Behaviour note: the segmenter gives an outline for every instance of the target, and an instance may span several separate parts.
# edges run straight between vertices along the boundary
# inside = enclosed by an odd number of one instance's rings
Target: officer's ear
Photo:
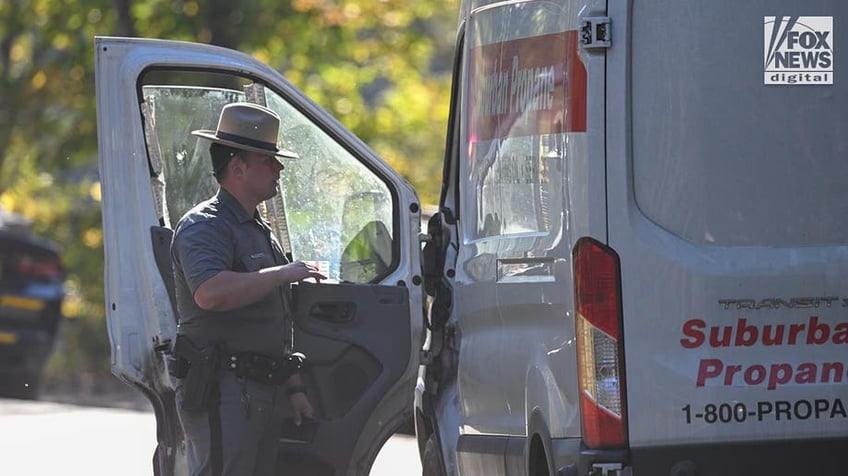
[[[229,172],[235,176],[239,176],[243,175],[245,166],[246,166],[245,157],[240,153],[236,153],[233,158],[228,165],[230,166]]]

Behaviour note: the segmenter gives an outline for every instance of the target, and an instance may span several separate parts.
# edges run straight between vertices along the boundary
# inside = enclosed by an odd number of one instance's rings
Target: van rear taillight
[[[626,420],[623,346],[621,326],[620,271],[618,256],[611,249],[590,238],[583,238],[577,242],[573,254],[578,365],[578,377],[581,393],[581,409],[583,437],[586,446],[596,449],[618,448],[626,445]]]

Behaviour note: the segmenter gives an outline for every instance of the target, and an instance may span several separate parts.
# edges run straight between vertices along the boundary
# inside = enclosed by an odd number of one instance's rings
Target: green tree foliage
[[[64,311],[68,317],[82,317],[104,329],[103,259],[96,157],[96,117],[93,98],[93,68],[92,37],[105,22],[103,13],[108,7],[108,2],[74,2],[13,0],[0,3],[0,205],[33,219],[33,231],[60,244],[68,276],[67,285],[68,297]],[[109,362],[105,333],[68,332],[92,326],[63,326],[62,332],[68,336],[58,346],[63,361],[82,372],[98,375],[108,374]],[[78,342],[90,342],[94,338],[100,345],[80,346]]]
[[[449,91],[449,72],[454,44],[458,0],[403,2],[396,0],[48,0],[6,0],[0,3],[0,205],[34,220],[34,232],[60,243],[69,276],[66,315],[101,324],[69,326],[78,333],[90,333],[92,328],[104,329],[103,258],[97,171],[93,39],[96,35],[133,36],[207,42],[247,52],[280,71],[365,141],[416,187],[424,204],[437,201]],[[63,359],[109,373],[105,333],[100,348],[90,337],[70,336],[59,346],[60,353],[80,352],[76,345],[100,350],[83,349],[91,358]]]

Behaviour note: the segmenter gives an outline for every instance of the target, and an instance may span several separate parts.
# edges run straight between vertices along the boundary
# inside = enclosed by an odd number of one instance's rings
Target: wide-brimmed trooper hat
[[[280,124],[280,117],[273,111],[260,105],[249,103],[233,103],[225,106],[221,112],[216,130],[198,130],[192,131],[193,135],[205,138],[213,142],[248,151],[273,154],[278,157],[293,158],[299,158],[296,153],[278,147],[277,141]]]

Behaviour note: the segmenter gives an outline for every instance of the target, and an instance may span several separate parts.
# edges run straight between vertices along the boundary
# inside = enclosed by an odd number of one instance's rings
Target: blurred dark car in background
[[[41,374],[52,349],[61,315],[61,306],[65,293],[64,284],[65,274],[56,245],[33,235],[30,230],[30,223],[20,215],[10,213],[0,208],[0,397],[33,399],[38,395]]]

